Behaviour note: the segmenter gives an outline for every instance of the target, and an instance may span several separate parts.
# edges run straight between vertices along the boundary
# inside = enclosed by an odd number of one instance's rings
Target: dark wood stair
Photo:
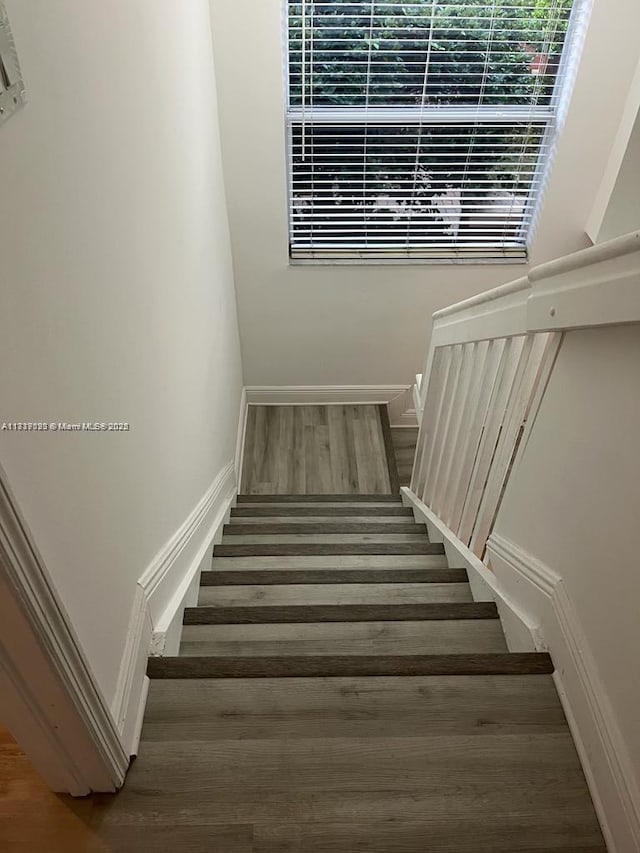
[[[494,601],[473,601],[466,571],[449,568],[442,545],[429,542],[424,525],[412,524],[412,514],[395,495],[240,495],[208,572],[202,573],[198,604],[185,610],[180,654],[149,659],[150,692],[143,734],[144,749],[119,797],[130,813],[164,789],[163,821],[203,823],[208,851],[212,819],[250,827],[253,843],[238,850],[291,853],[339,851],[465,853],[605,853],[579,760],[551,676],[555,667],[548,653],[509,653]]]
[[[418,655],[343,656],[329,655],[311,656],[243,657],[184,656],[150,659],[148,673],[150,677],[173,678],[257,678],[394,676],[520,675],[551,674],[554,670],[550,655],[537,653],[503,654],[436,655]]]
[[[443,545],[429,542],[425,525],[414,523],[412,509],[403,507],[398,495],[240,495],[224,529],[222,543],[215,546],[212,570],[202,574],[199,605],[185,609],[182,655],[151,659],[148,672],[152,678],[242,678],[375,677],[392,676],[549,674],[553,668],[548,654],[508,654],[499,630],[498,614],[495,602],[473,602],[465,570],[447,568]],[[423,565],[409,568],[394,567],[394,562],[410,557]],[[318,566],[317,560],[332,561],[331,567]],[[473,624],[487,626],[475,631]],[[198,654],[204,648],[212,654]]]

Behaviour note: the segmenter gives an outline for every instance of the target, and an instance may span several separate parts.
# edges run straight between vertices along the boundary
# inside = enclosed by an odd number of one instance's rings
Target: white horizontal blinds
[[[494,0],[490,2],[457,2],[370,0],[356,1],[289,2],[289,121],[291,146],[289,164],[291,251],[293,257],[507,257],[525,255],[533,204],[541,179],[540,165],[550,150],[552,126],[559,92],[556,79],[571,9],[571,0]]]

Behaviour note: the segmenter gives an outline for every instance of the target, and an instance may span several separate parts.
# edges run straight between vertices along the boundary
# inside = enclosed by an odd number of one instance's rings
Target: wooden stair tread
[[[223,528],[223,535],[282,535],[293,534],[297,535],[312,534],[362,534],[371,533],[385,536],[389,534],[409,534],[426,536],[426,525],[413,522],[395,521],[388,521],[383,523],[339,522],[329,522],[292,523],[264,522],[260,523],[238,522],[231,524],[225,524]]]
[[[283,622],[293,623],[298,622],[411,621],[426,619],[498,619],[498,614],[495,602],[464,602],[460,603],[364,604],[336,605],[332,604],[230,607],[220,607],[202,606],[185,608],[184,624],[229,624]]]
[[[358,569],[372,571],[392,569],[417,569],[430,571],[434,569],[447,569],[448,565],[444,554],[432,555],[361,555],[287,555],[265,556],[235,556],[226,557],[215,554],[211,566],[212,571],[227,571],[262,570],[266,571],[290,569],[294,570],[323,569],[350,571]]]
[[[260,495],[252,494],[238,494],[237,503],[276,503],[345,502],[365,503],[369,502],[380,503],[386,502],[395,503],[401,503],[401,497],[397,494],[384,493],[378,494],[264,494]]]
[[[214,546],[214,557],[253,556],[277,556],[350,555],[377,554],[381,555],[444,554],[444,546],[440,543],[430,543],[426,538],[422,541],[411,542],[371,543],[352,542],[338,543],[309,543],[301,542],[273,544],[262,543],[234,544],[222,544]]]
[[[240,524],[269,525],[274,524],[300,525],[311,524],[331,524],[340,525],[340,530],[343,530],[345,525],[354,524],[370,524],[374,523],[379,527],[392,527],[399,524],[414,524],[413,517],[389,515],[379,516],[366,514],[362,511],[356,514],[334,516],[326,514],[321,507],[309,507],[310,513],[303,515],[289,515],[278,513],[266,515],[231,516],[229,524],[233,526]]]
[[[274,535],[261,530],[251,534],[235,534],[223,533],[221,545],[321,545],[342,546],[357,545],[410,545],[423,542],[428,544],[429,540],[423,532],[402,533],[379,531],[364,533],[329,533],[325,532],[303,533],[296,531],[292,533]]]
[[[402,518],[414,518],[412,508],[395,505],[390,502],[388,506],[374,506],[366,507],[352,506],[346,503],[342,506],[327,506],[318,510],[311,506],[301,505],[271,506],[265,507],[261,506],[243,505],[233,507],[230,514],[232,518],[287,516],[294,517],[305,517],[319,514],[338,518],[343,517],[347,518],[361,515],[373,518],[387,519]]]
[[[289,680],[277,679],[183,680],[179,685],[171,680],[158,679],[151,682],[143,735],[145,741],[211,741],[228,740],[329,738],[410,737],[452,735],[482,737],[492,731],[508,736],[566,732],[566,720],[551,675],[488,675],[482,676],[457,676],[375,677],[338,677],[324,681],[313,678],[299,679],[293,691]]]
[[[232,585],[200,588],[198,602],[200,606],[273,606],[297,605],[302,606],[356,604],[383,604],[387,605],[429,602],[472,602],[469,584],[426,584],[420,583],[326,584]]]
[[[375,569],[333,570],[329,569],[269,570],[260,569],[236,571],[206,571],[201,574],[200,586],[304,584],[330,584],[355,583],[362,584],[385,583],[466,583],[468,579],[465,569]]]
[[[549,674],[555,671],[550,657],[547,653],[532,652],[528,653],[445,655],[399,655],[341,656],[335,655],[232,657],[153,657],[149,659],[147,673],[150,678],[173,678],[322,677],[412,675],[458,675]]]

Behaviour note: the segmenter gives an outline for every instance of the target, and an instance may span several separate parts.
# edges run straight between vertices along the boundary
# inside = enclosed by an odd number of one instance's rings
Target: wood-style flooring
[[[180,654],[149,659],[150,688],[139,752],[120,793],[75,800],[50,794],[11,741],[0,739],[0,853],[410,853],[607,853],[579,760],[552,678],[553,662],[546,653],[509,653],[494,601],[474,601],[466,572],[448,566],[443,544],[433,543],[396,494],[384,494],[397,478],[389,461],[390,432],[378,407],[324,407],[299,434],[309,440],[310,456],[287,453],[290,426],[307,415],[270,408],[251,418],[269,417],[260,452],[250,451],[248,490],[279,487],[280,493],[240,495],[201,582],[197,606],[186,608]],[[350,454],[348,484],[370,494],[331,493],[343,476],[344,453]],[[326,491],[316,496],[291,494],[295,479],[308,489],[322,480]],[[331,444],[331,422],[347,444]]]
[[[266,494],[387,493],[397,491],[397,485],[391,482],[385,440],[388,421],[386,406],[366,405],[290,406],[271,406],[249,405],[245,437],[241,494]]]

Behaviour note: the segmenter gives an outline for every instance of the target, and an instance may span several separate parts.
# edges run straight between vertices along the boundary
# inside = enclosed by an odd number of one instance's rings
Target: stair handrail
[[[528,275],[435,312],[426,365],[416,397],[420,426],[410,490],[478,559],[482,558],[519,448],[525,447],[566,330],[640,322],[640,230],[533,268]]]
[[[434,351],[439,346],[478,341],[542,331],[563,331],[567,329],[635,322],[640,322],[640,230],[533,267],[527,275],[436,311],[432,316],[432,332],[425,365],[416,397],[419,402],[418,417],[420,421],[424,408]]]

